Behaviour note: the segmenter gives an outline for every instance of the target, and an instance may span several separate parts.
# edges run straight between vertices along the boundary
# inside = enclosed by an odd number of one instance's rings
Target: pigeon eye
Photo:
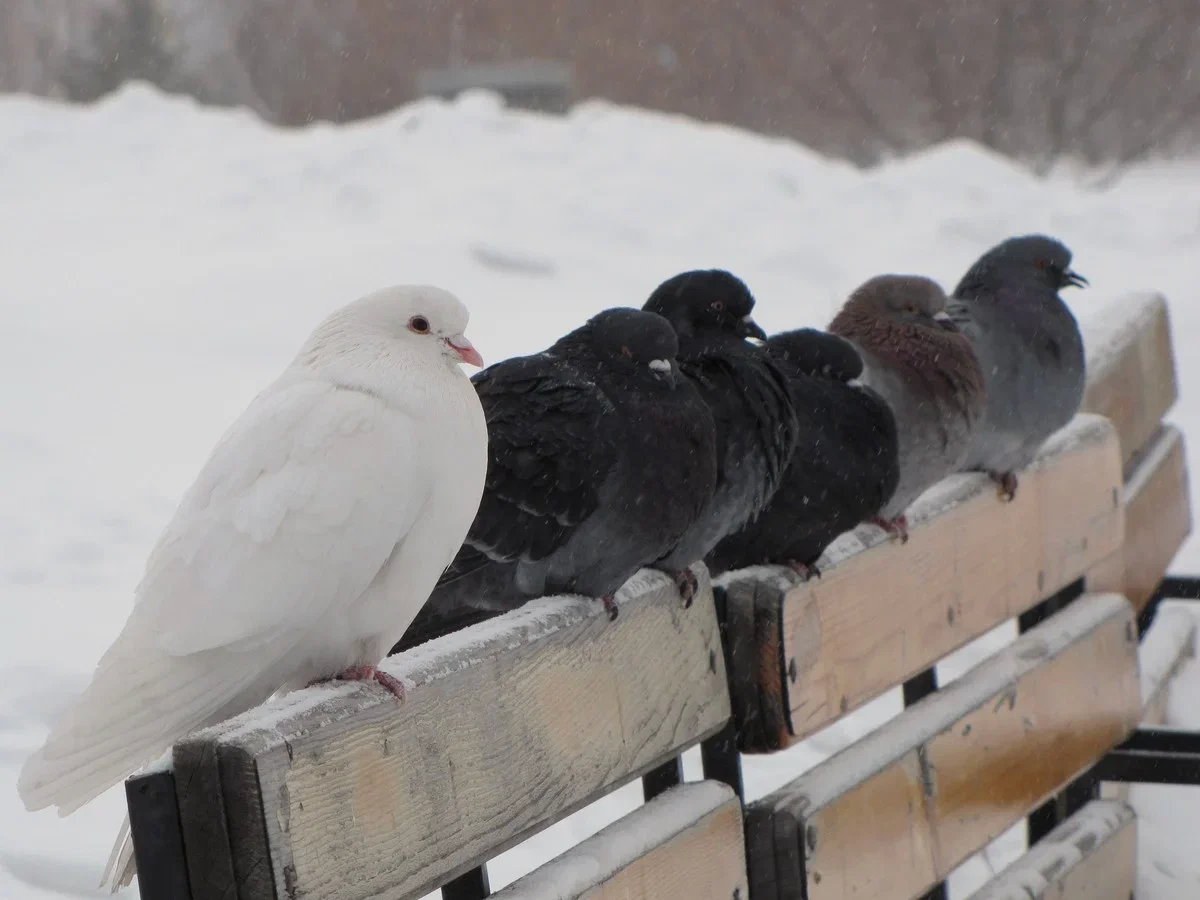
[[[718,300],[711,302],[710,309],[715,312],[720,312],[724,310],[724,305],[723,301]]]
[[[631,359],[633,358],[633,354],[628,346],[622,346],[620,349],[620,353],[623,357]]]
[[[408,323],[408,328],[416,334],[428,334],[430,330],[430,323],[426,317],[418,315],[411,318]]]

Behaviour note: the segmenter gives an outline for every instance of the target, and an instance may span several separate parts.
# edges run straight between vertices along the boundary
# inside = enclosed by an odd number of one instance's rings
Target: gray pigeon
[[[872,278],[853,292],[828,329],[851,342],[863,357],[864,371],[860,381],[881,395],[894,412],[898,434],[900,471],[898,486],[873,522],[906,542],[907,524],[903,511],[934,483],[960,469],[985,408],[986,395],[982,371],[971,345],[946,314],[947,297],[936,283],[924,277],[888,275]]]
[[[393,653],[520,606],[531,598],[569,592],[600,598],[615,617],[612,595],[632,574],[669,553],[710,502],[716,477],[713,419],[695,387],[678,372],[676,334],[662,317],[631,308],[604,311],[539,354],[500,362],[474,377],[489,431],[488,467],[483,497],[466,541]]]
[[[974,438],[963,468],[987,472],[999,485],[1002,498],[1013,498],[1018,484],[1016,471],[1028,465],[1048,436],[1068,423],[1079,409],[1085,386],[1084,347],[1078,324],[1058,293],[1062,287],[1087,285],[1087,280],[1070,269],[1072,254],[1063,244],[1049,237],[1036,235],[1011,238],[986,253],[967,271],[948,303],[948,312],[973,345],[981,364],[987,388],[987,412]]]
[[[681,372],[698,387],[713,416],[716,429],[717,487],[710,504],[659,566],[686,580],[688,565],[707,556],[722,539],[754,520],[772,499],[791,460],[800,433],[787,377],[763,347],[747,342],[746,337],[766,338],[751,316],[756,301],[744,282],[724,270],[688,271],[667,280],[655,290],[643,308],[666,317],[679,336]]]

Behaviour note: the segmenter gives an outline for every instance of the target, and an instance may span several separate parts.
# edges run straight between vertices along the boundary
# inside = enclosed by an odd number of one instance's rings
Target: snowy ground
[[[1194,272],[1200,248],[1200,163],[1141,168],[1101,191],[1067,171],[1045,181],[970,145],[949,145],[866,174],[826,161],[792,144],[602,104],[585,104],[564,121],[504,113],[489,96],[471,96],[455,105],[421,103],[374,122],[289,133],[268,130],[246,113],[209,111],[135,87],[91,109],[67,109],[21,98],[0,98],[0,411],[0,580],[5,610],[0,645],[5,691],[0,698],[0,782],[7,785],[123,622],[145,553],[216,438],[256,391],[282,367],[314,323],[333,307],[388,282],[430,281],[458,292],[473,309],[471,336],[487,360],[539,349],[604,305],[637,305],[660,280],[684,268],[722,265],[743,275],[759,297],[758,320],[769,330],[825,322],[844,295],[866,277],[887,270],[923,272],[951,284],[977,254],[1008,234],[1046,229],[1067,241],[1094,288],[1068,297],[1081,317],[1131,289],[1158,288],[1170,296],[1184,395],[1172,418],[1200,445],[1200,358],[1187,350],[1200,331]],[[67,820],[24,813],[12,787],[0,791],[0,899],[92,896],[122,809],[119,789]],[[1200,805],[1178,791],[1141,789],[1141,900],[1182,900],[1200,894],[1200,861],[1194,852]],[[786,754],[746,765],[750,793],[759,796],[878,724],[900,706],[889,696]],[[490,869],[497,888],[638,803],[634,784],[501,858]],[[1193,668],[1172,702],[1177,723],[1199,725],[1200,678]],[[975,860],[957,874],[956,893],[979,884],[990,864]],[[1192,540],[1175,568],[1200,571],[1200,541]],[[1020,842],[1012,837],[990,855],[1002,865]],[[959,672],[984,652],[976,646],[954,659]]]

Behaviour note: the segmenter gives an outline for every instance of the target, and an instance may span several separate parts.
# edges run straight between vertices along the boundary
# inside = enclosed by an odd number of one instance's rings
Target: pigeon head
[[[1088,285],[1088,280],[1071,269],[1072,252],[1058,240],[1042,235],[1027,235],[1008,239],[986,253],[971,267],[955,290],[955,296],[966,296],[982,291],[991,291],[1003,283],[1032,281],[1056,292],[1065,287],[1082,287]]]
[[[725,270],[696,270],[679,274],[661,284],[652,294],[643,307],[645,311],[657,313],[668,321],[680,337],[684,339],[724,334],[745,338],[750,337],[765,339],[766,335],[751,317],[755,302],[753,295],[742,280]]]
[[[958,332],[946,310],[947,298],[941,287],[933,280],[920,276],[883,275],[872,278],[854,291],[835,320],[850,319],[904,326],[932,327]]]
[[[571,353],[572,347],[586,345],[587,355],[600,366],[602,372],[616,372],[674,386],[677,367],[678,337],[667,321],[658,315],[630,308],[613,308],[595,315],[581,328],[558,343],[559,352]]]
[[[771,356],[785,365],[788,370],[794,370],[802,374],[845,382],[859,377],[863,371],[862,359],[852,345],[843,338],[813,328],[804,328],[780,333],[769,337],[766,346]]]
[[[384,346],[393,349],[398,345],[408,357],[433,363],[441,363],[453,368],[464,362],[477,367],[483,367],[483,359],[464,333],[469,319],[469,312],[463,303],[448,291],[432,286],[409,285],[385,288],[357,300],[331,315],[315,332],[302,352],[314,363],[319,363],[322,357],[353,352],[366,353],[368,347]]]

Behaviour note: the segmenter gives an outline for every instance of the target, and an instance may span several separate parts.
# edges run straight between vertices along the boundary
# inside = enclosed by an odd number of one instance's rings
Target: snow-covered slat
[[[1184,438],[1173,426],[1163,426],[1152,441],[1139,455],[1124,487],[1125,539],[1121,550],[1089,573],[1088,590],[1121,592],[1139,609],[1154,595],[1171,562],[1191,530],[1190,497]]]
[[[1133,895],[1136,878],[1137,825],[1133,810],[1123,802],[1100,800],[1091,802],[1056,828],[1027,853],[972,895],[967,900],[1129,900]]]
[[[1022,474],[1014,502],[1000,502],[993,483],[978,475],[957,475],[928,492],[910,511],[910,540],[903,545],[869,525],[838,538],[819,562],[823,577],[799,584],[787,569],[761,567],[727,575],[720,580],[728,595],[735,712],[748,750],[769,751],[808,736],[1074,581],[1119,550],[1123,539],[1122,472],[1117,434],[1108,420],[1085,414],[1050,439],[1034,464]]]
[[[175,775],[194,900],[236,895],[241,900],[317,896],[327,900],[420,896],[711,735],[729,720],[729,703],[715,608],[706,571],[697,566],[701,589],[690,608],[684,608],[672,581],[661,573],[642,571],[618,593],[619,617],[612,623],[599,602],[580,598],[549,598],[386,660],[383,667],[407,685],[403,704],[374,685],[337,684],[296,692],[197,735],[175,748]]]
[[[1135,728],[1142,714],[1133,608],[1119,595],[1084,596],[951,684],[777,791],[751,805],[747,813],[747,859],[754,900],[805,896],[810,900],[888,900],[919,895],[1089,767]]]
[[[1081,326],[1085,342],[1088,382],[1082,409],[1110,418],[1120,435],[1124,462],[1128,465],[1157,432],[1161,421],[1177,399],[1178,391],[1169,317],[1166,299],[1157,293],[1123,297],[1095,315],[1083,318]]]
[[[497,900],[570,900],[585,897],[589,900],[727,900],[748,895],[741,805],[734,791],[720,782],[704,781],[676,786],[496,894]]]

